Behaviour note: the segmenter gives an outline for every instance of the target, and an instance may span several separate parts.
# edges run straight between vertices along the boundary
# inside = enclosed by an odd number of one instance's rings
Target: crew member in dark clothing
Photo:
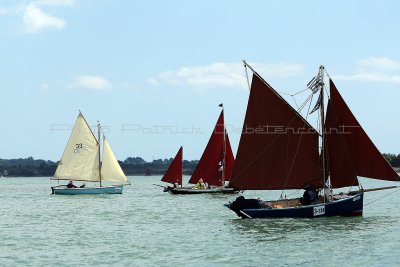
[[[78,187],[74,185],[72,181],[71,181],[67,184],[67,188],[76,188]]]
[[[303,205],[309,205],[317,203],[318,199],[318,193],[314,186],[308,185],[305,189],[305,191],[302,198],[300,198],[300,203]]]

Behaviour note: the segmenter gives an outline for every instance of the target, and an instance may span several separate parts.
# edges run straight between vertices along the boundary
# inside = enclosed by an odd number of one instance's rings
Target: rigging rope
[[[326,94],[328,97],[329,100],[330,96],[327,89],[327,86],[324,86],[325,92],[326,90]],[[326,73],[327,77],[329,77],[330,80],[331,78],[327,71],[326,72],[326,68],[324,68],[324,72]]]
[[[294,96],[292,94],[292,97],[293,99],[297,109],[299,109],[299,107],[296,101]]]
[[[284,191],[286,190],[286,187],[290,176],[293,169],[300,145],[303,135],[301,135],[300,138],[299,142],[298,142],[295,154],[291,165],[290,168],[289,172],[285,180],[285,184],[283,190],[282,190],[280,198],[282,199]],[[307,120],[311,106],[313,97],[314,94],[311,94],[308,99],[307,99],[305,103],[309,101],[310,101],[309,106],[307,111],[307,115],[305,119]],[[306,106],[306,104],[304,104],[302,108]]]
[[[385,195],[370,202],[364,205],[364,207],[375,202],[384,198],[399,191],[400,191],[400,189],[398,189]]]

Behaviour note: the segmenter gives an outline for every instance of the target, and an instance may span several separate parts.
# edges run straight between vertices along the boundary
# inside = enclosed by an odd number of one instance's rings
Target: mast
[[[98,121],[98,140],[99,144],[98,148],[99,160],[99,175],[100,183],[100,187],[102,187],[101,169],[101,164],[100,149],[101,138],[100,135],[100,124]]]
[[[323,182],[322,180],[324,197],[324,202],[327,202],[326,195],[326,189],[327,191],[326,184],[326,173],[325,168],[326,170],[325,157],[326,150],[325,147],[325,133],[324,126],[325,122],[324,101],[324,87],[325,89],[324,82],[324,67],[322,64],[319,69],[319,75],[318,73],[320,84],[320,88],[321,100],[320,104],[321,130],[322,146],[321,150],[322,158],[322,174]]]
[[[178,181],[178,187],[181,186],[179,187],[183,187],[183,146],[181,146],[182,152],[182,157],[180,166],[181,170],[181,174],[179,178],[180,180],[180,185]]]
[[[225,168],[226,150],[226,133],[224,117],[224,109],[223,102],[220,106],[222,107],[223,125],[223,151],[222,168],[222,177],[221,181],[223,188],[225,185]]]

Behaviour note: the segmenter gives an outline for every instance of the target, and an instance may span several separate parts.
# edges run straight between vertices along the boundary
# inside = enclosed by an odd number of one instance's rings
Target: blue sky
[[[201,1],[22,0],[0,0],[0,65],[1,119],[0,158],[12,158],[29,157],[59,160],[78,112],[82,111],[89,123],[94,125],[98,119],[103,124],[110,143],[118,159],[124,159],[129,156],[140,156],[146,159],[173,157],[180,146],[184,145],[184,159],[196,159],[200,157],[220,112],[218,104],[223,102],[226,109],[226,124],[241,130],[249,92],[241,60],[245,59],[254,66],[273,87],[282,92],[291,93],[302,90],[323,63],[334,80],[340,92],[367,133],[382,152],[400,153],[400,123],[398,113],[400,109],[400,51],[399,47],[400,3],[396,1],[242,1],[235,0]],[[240,137],[238,133],[230,133],[234,152]],[[153,132],[158,125],[158,133]]]

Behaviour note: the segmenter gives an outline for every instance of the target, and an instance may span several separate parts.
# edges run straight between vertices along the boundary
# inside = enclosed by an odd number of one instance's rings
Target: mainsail
[[[119,164],[105,136],[103,136],[104,143],[103,144],[103,159],[101,167],[101,177],[103,181],[125,182],[128,182],[127,178],[124,173]]]
[[[226,181],[230,180],[232,171],[234,158],[230,144],[228,136],[225,131],[224,122],[224,115],[222,110],[220,115],[206,147],[195,170],[190,178],[189,183],[194,184],[201,178],[210,185],[221,186],[222,184],[222,173],[224,170],[224,177]],[[224,131],[225,133],[225,140],[226,148],[225,163],[223,157],[224,151]]]
[[[255,72],[252,81],[250,94],[243,128],[230,184],[234,188],[243,190],[284,189],[300,189],[309,184],[316,186],[321,186],[323,180],[318,147],[318,140],[319,136],[316,130],[296,111],[266,82]]]
[[[100,180],[99,169],[99,144],[93,133],[81,113],[79,114],[63,154],[53,178],[53,179],[62,180],[89,181],[95,182]]]
[[[175,184],[173,183],[178,183],[178,185],[182,185],[182,167],[183,153],[183,149],[181,146],[180,148],[172,162],[161,180],[162,181],[168,183]]]

